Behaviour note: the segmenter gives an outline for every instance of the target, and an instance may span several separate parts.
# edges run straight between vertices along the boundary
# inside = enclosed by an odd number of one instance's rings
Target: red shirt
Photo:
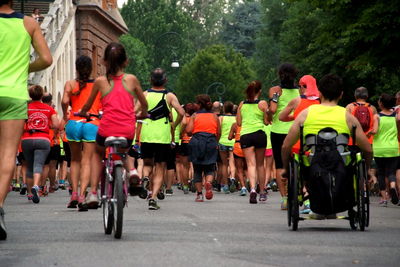
[[[43,139],[48,139],[50,142],[49,130],[51,123],[51,116],[56,114],[55,110],[50,106],[39,101],[34,101],[28,104],[28,119],[25,124],[22,139],[34,139],[38,138]]]

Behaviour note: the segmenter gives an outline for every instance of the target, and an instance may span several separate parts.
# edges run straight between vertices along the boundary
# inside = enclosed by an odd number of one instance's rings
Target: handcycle
[[[331,219],[345,219],[350,221],[350,227],[354,230],[360,229],[363,232],[369,225],[369,195],[367,173],[365,161],[362,157],[360,151],[355,145],[355,127],[352,131],[352,138],[353,142],[352,146],[348,146],[349,139],[348,135],[338,135],[336,131],[331,128],[324,128],[316,135],[308,135],[305,139],[306,144],[303,144],[303,126],[300,127],[300,153],[292,156],[289,163],[288,192],[288,208],[287,212],[288,220],[288,225],[293,231],[297,231],[299,221],[314,219],[311,217],[301,217],[299,213],[299,208],[303,203],[305,199],[304,186],[309,193],[311,208],[312,211],[319,210],[322,218]],[[314,157],[318,156],[316,150],[321,149],[320,145],[335,141],[337,150],[342,159],[345,173],[347,179],[343,180],[342,186],[334,183],[341,183],[333,176],[323,177],[330,188],[340,188],[344,190],[344,194],[341,194],[341,199],[335,199],[334,195],[339,193],[330,191],[327,197],[330,201],[325,201],[326,197],[314,196],[319,194],[315,188],[310,185],[316,181],[310,181],[311,165],[313,161]],[[348,216],[336,216],[336,213],[348,211]]]

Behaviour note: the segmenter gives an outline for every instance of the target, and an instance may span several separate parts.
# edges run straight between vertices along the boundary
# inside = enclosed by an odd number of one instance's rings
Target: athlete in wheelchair
[[[293,230],[297,230],[299,220],[310,219],[349,219],[352,230],[359,228],[363,231],[369,222],[369,201],[367,183],[367,172],[372,156],[372,149],[357,119],[337,104],[343,94],[342,79],[336,75],[328,74],[321,79],[319,85],[321,104],[311,106],[300,113],[294,122],[282,146],[282,157],[285,169],[285,175],[288,179],[288,224]],[[303,218],[299,216],[299,208],[305,200],[303,190],[304,186],[308,193],[313,214],[309,217]],[[300,137],[301,148],[299,154],[292,154],[292,147]],[[335,214],[348,211],[348,216],[339,216]],[[350,136],[352,137],[352,144],[348,145]]]

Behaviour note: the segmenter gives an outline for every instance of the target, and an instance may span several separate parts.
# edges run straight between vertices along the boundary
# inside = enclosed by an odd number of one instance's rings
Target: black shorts
[[[169,148],[167,160],[167,170],[175,170],[176,168],[176,153],[177,149],[176,147],[172,148],[170,145]]]
[[[281,150],[284,140],[285,139],[287,135],[285,134],[279,134],[271,132],[271,140],[273,152],[273,155],[275,162],[276,169],[281,169],[283,168],[283,164],[281,154]]]
[[[60,145],[55,145],[51,147],[50,152],[47,157],[45,163],[46,166],[48,164],[51,163],[49,162],[54,160],[58,162],[60,157],[60,151],[61,153]]]
[[[258,131],[240,136],[240,144],[242,149],[249,148],[249,147],[260,148],[266,148],[267,144],[266,135],[264,131],[262,130],[258,130]]]
[[[145,159],[154,159],[154,162],[158,163],[163,162],[167,162],[170,148],[170,144],[147,143],[141,143],[141,150],[142,158]]]
[[[63,161],[66,161],[67,163],[67,167],[70,167],[71,163],[71,152],[70,147],[68,142],[65,142],[63,143],[64,155],[60,156],[59,162],[61,165]]]
[[[179,155],[183,156],[187,156],[189,155],[188,148],[188,143],[181,143],[179,147],[179,152],[178,150]]]
[[[141,158],[140,147],[138,148],[136,148],[132,145],[129,150],[128,153],[129,156],[134,158],[137,159]]]
[[[104,147],[105,145],[105,141],[107,137],[104,137],[98,134],[96,136],[96,143],[101,146]],[[133,140],[134,139],[127,139],[127,142],[128,146],[124,148],[127,148],[132,144]]]
[[[23,152],[19,152],[17,156],[17,166],[21,166],[23,162],[25,159],[24,154],[23,156]]]

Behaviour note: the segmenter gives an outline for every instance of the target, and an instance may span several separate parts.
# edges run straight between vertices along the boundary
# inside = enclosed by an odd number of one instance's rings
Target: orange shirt
[[[244,157],[243,151],[242,151],[240,143],[240,135],[241,127],[239,126],[237,126],[235,136],[235,142],[233,148],[233,152],[236,156],[240,157]]]
[[[191,138],[191,136],[188,136],[187,132],[185,131],[183,131],[181,139],[181,143],[189,143],[189,142]],[[190,116],[185,116],[183,119],[183,123],[187,125],[190,119]]]
[[[212,112],[201,111],[196,113],[194,120],[194,125],[193,134],[200,132],[204,132],[213,134],[217,135],[217,129],[218,125],[215,116]]]

